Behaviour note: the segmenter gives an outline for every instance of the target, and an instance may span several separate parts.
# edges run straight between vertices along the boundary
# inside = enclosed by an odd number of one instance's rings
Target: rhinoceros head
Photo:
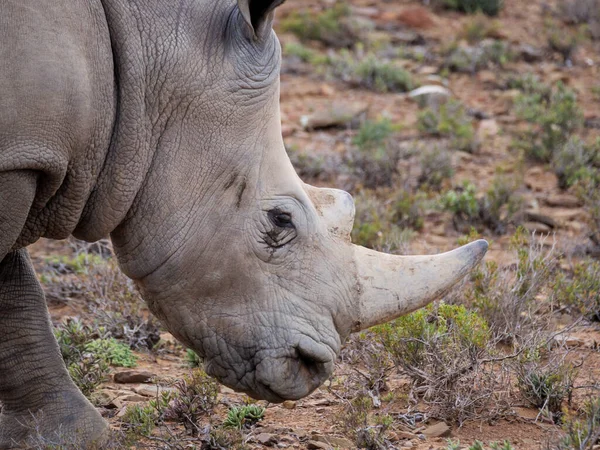
[[[354,215],[353,199],[344,191],[311,187],[298,178],[287,156],[282,139],[279,112],[280,47],[271,27],[273,11],[283,0],[223,2],[199,2],[190,14],[198,14],[198,30],[187,32],[193,37],[179,40],[189,46],[173,50],[179,57],[168,58],[170,71],[158,85],[177,99],[162,111],[169,115],[158,143],[152,169],[126,222],[112,235],[124,270],[136,280],[150,308],[174,335],[204,358],[206,371],[234,389],[274,402],[305,397],[329,377],[341,346],[349,334],[409,313],[440,296],[477,264],[487,249],[486,241],[479,241],[449,253],[433,256],[390,256],[350,244]],[[179,79],[180,87],[166,89]]]

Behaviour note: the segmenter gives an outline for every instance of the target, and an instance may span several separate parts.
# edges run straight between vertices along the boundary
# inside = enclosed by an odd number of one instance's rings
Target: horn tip
[[[483,239],[478,240],[473,242],[467,245],[473,253],[474,259],[480,261],[486,253],[489,247],[489,245],[487,241]]]

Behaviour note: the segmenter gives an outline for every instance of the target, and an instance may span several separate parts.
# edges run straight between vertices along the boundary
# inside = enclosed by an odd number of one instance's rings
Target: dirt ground
[[[520,58],[473,72],[443,71],[439,50],[451,42],[466,43],[461,36],[475,17],[455,12],[431,8],[418,1],[394,0],[349,0],[353,15],[371,24],[374,31],[382,34],[400,32],[415,33],[420,44],[395,44],[428,55],[420,59],[402,59],[400,63],[421,84],[443,84],[473,115],[480,147],[474,153],[454,152],[452,158],[454,175],[449,184],[458,186],[467,179],[483,190],[488,188],[499,166],[513,168],[516,157],[511,147],[515,131],[523,127],[510,104],[515,93],[502,85],[509,76],[531,73],[552,86],[561,81],[576,91],[588,127],[584,132],[593,137],[600,125],[600,103],[596,89],[600,86],[600,41],[582,38],[567,64],[559,54],[549,48],[548,35],[554,26],[560,33],[573,33],[576,27],[565,23],[551,14],[560,9],[557,1],[529,0],[505,0],[505,6],[497,18],[479,17],[487,24],[494,24],[495,37],[517,48],[526,44],[541,51],[532,61]],[[420,139],[416,124],[420,108],[406,93],[374,92],[322,74],[308,65],[284,56],[281,80],[281,103],[284,138],[287,146],[311,155],[324,156],[344,152],[356,131],[350,127],[310,130],[303,129],[302,118],[328,108],[332,104],[365,104],[369,120],[385,117],[402,126],[397,139],[409,142]],[[409,390],[407,377],[393,371],[388,384],[400,394],[397,399],[384,405],[385,412],[395,417],[390,448],[445,449],[449,438],[467,446],[478,440],[486,442],[510,440],[514,449],[544,449],[561,435],[561,426],[553,424],[524,402],[516,405],[513,413],[498,421],[470,421],[460,426],[450,424],[450,431],[444,437],[426,437],[422,432],[439,421],[433,417],[411,425],[399,419],[406,415],[428,414],[426,405],[405,400]],[[306,399],[282,405],[266,404],[265,419],[247,434],[249,448],[352,448],[353,444],[342,433],[338,418],[345,403],[326,387],[322,387]],[[520,192],[528,206],[555,221],[548,238],[563,254],[574,255],[588,244],[587,231],[588,211],[576,202],[553,202],[548,200],[573,194],[559,190],[556,176],[547,164],[528,162],[522,170],[524,181]],[[580,344],[570,349],[569,358],[580,367],[576,386],[600,380],[600,326],[583,320],[569,332]],[[413,252],[433,253],[454,248],[461,233],[454,229],[449,215],[433,211],[426,214],[423,228],[412,237],[409,248]],[[159,354],[140,353],[138,370],[148,370],[160,378],[181,377],[189,371],[184,359],[184,351]],[[280,22],[299,8],[317,11],[331,6],[331,1],[320,0],[290,1],[278,10],[276,28],[283,46],[299,40],[294,35],[280,30]],[[68,243],[43,240],[29,247],[36,266],[43,273],[46,259],[51,255],[72,253]],[[486,257],[503,265],[514,264],[513,253],[509,251],[509,235],[484,234],[495,243]],[[49,303],[54,323],[82,313],[81,299],[75,298],[65,302]],[[222,387],[217,415],[223,418],[229,405],[243,403],[245,397]],[[142,385],[107,382],[102,389],[123,395],[137,393]],[[119,429],[122,410],[132,402],[127,401],[105,412],[114,428]],[[304,180],[315,184],[346,188],[346,179],[333,177]],[[334,380],[354,371],[351,364],[341,362],[336,369]],[[158,442],[140,442],[138,447],[169,448]],[[526,224],[529,229],[548,232],[541,224],[531,221]],[[573,318],[561,317],[557,328],[569,326]],[[323,44],[311,43],[309,47],[326,52]],[[581,400],[575,392],[573,409]],[[174,341],[167,332],[162,339]],[[327,437],[340,438],[327,444]]]

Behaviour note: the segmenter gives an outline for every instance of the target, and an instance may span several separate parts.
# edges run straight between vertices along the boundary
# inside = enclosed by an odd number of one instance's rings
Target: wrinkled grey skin
[[[406,304],[396,305],[399,295],[377,285],[377,267],[370,264],[365,276],[357,268],[357,249],[348,243],[355,208],[349,195],[340,191],[313,188],[299,181],[286,155],[281,136],[279,109],[280,45],[271,29],[272,11],[281,1],[215,0],[6,0],[0,3],[0,313],[0,449],[18,445],[30,438],[29,422],[35,419],[38,432],[48,439],[61,435],[79,436],[82,448],[102,438],[106,424],[70,381],[52,335],[43,296],[24,247],[42,237],[61,239],[71,235],[91,242],[110,234],[123,272],[136,281],[151,310],[179,340],[205,358],[207,372],[237,390],[275,402],[307,396],[329,376],[341,345],[350,332],[417,308],[448,287],[406,289]],[[386,311],[365,299],[372,291],[390,305]],[[385,262],[393,273],[415,272],[389,259]],[[481,246],[467,252],[471,262],[483,255]],[[451,274],[466,273],[462,266]]]

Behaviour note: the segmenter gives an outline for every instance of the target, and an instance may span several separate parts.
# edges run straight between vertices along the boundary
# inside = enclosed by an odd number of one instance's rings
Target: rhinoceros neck
[[[154,42],[149,42],[150,37],[144,31],[144,15],[132,0],[102,0],[110,35],[115,75],[117,111],[111,143],[103,167],[98,176],[95,188],[90,196],[74,235],[79,238],[91,241],[106,237],[124,220],[145,180],[154,156],[156,124],[148,110],[148,98],[151,94],[152,87],[147,85],[149,74],[149,62],[147,58],[147,48],[154,46]]]

